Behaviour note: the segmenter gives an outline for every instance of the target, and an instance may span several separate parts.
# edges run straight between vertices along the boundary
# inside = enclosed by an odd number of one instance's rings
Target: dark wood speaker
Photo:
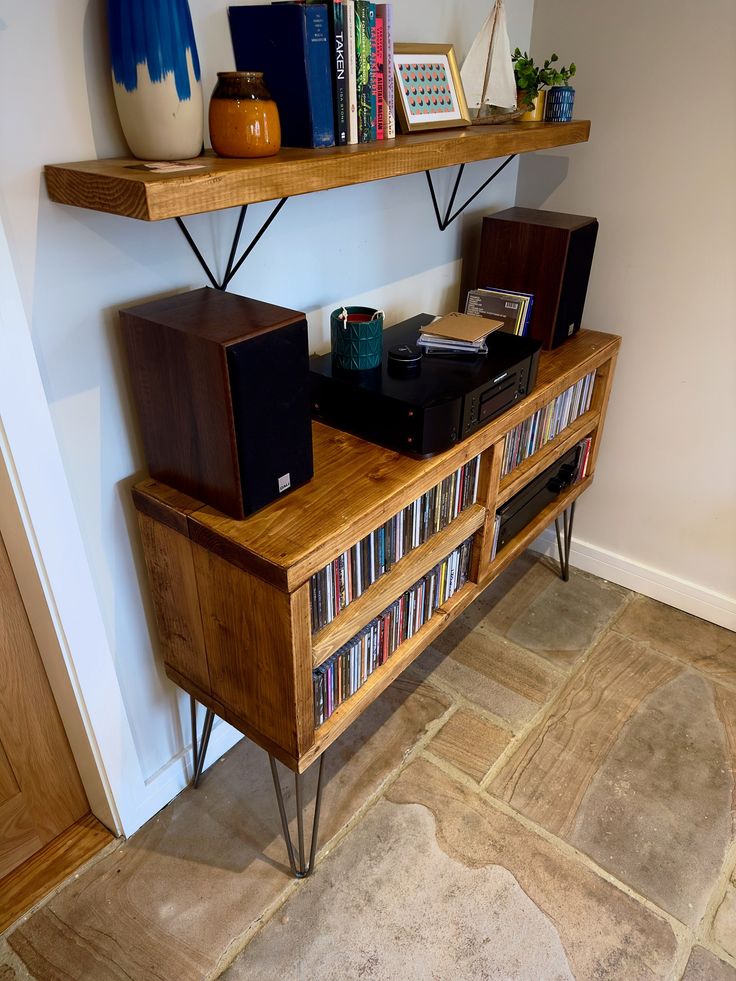
[[[526,292],[535,295],[528,334],[541,341],[546,349],[556,347],[580,329],[598,227],[596,218],[514,207],[484,218],[476,284],[476,288],[497,288]]]
[[[205,288],[120,311],[120,316],[148,466],[152,476],[235,518],[242,518],[309,480],[313,476],[307,323],[303,313],[217,290]]]

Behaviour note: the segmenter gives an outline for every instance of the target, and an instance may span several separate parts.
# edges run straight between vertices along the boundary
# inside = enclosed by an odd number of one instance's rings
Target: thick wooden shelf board
[[[146,170],[141,161],[128,158],[89,161],[45,166],[45,176],[50,199],[55,202],[150,221],[210,211],[483,160],[586,142],[589,137],[590,121],[576,120],[568,123],[513,123],[411,134],[388,141],[315,150],[284,149],[274,157],[250,160],[224,159],[208,153],[190,162],[202,164],[200,169],[164,174]]]
[[[537,383],[530,395],[451,449],[428,460],[416,460],[319,423],[313,423],[314,479],[243,521],[236,520],[186,498],[188,537],[234,564],[290,591],[297,587],[336,556],[400,510],[411,494],[415,499],[447,475],[499,439],[507,431],[569,386],[571,379],[592,370],[614,355],[620,343],[618,336],[584,330],[555,350],[541,352]],[[173,494],[180,509],[182,496],[151,479],[136,486],[136,507],[169,524]]]

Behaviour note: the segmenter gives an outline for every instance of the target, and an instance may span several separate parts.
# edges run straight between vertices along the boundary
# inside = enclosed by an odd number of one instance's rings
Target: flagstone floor
[[[367,979],[452,979],[736,981],[736,635],[573,569],[570,583],[562,583],[549,562],[527,554],[484,593],[334,747],[327,757],[319,863],[312,878],[298,883],[289,878],[266,755],[245,740],[207,771],[198,790],[187,790],[130,840],[112,848],[0,939],[0,981],[66,979],[149,981]]]

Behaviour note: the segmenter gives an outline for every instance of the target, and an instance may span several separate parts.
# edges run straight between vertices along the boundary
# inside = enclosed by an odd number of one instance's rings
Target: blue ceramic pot
[[[552,122],[566,122],[572,120],[575,91],[571,86],[553,86],[547,92],[546,98],[545,121]]]
[[[123,132],[134,156],[150,160],[171,160],[194,157],[201,152],[203,143],[203,105],[200,67],[190,12],[187,0],[108,0],[108,20],[114,92]]]

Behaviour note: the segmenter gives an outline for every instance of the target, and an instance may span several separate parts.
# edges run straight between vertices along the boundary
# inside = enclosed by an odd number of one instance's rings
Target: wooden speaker
[[[528,335],[541,341],[546,349],[556,347],[579,330],[581,322],[598,228],[597,218],[514,207],[484,218],[476,284],[476,288],[497,288],[532,293],[534,298]]]
[[[307,329],[305,314],[233,294],[205,288],[120,311],[120,316],[129,362],[132,387],[140,421],[147,463],[152,476],[233,517],[242,518],[311,479],[313,475]]]

